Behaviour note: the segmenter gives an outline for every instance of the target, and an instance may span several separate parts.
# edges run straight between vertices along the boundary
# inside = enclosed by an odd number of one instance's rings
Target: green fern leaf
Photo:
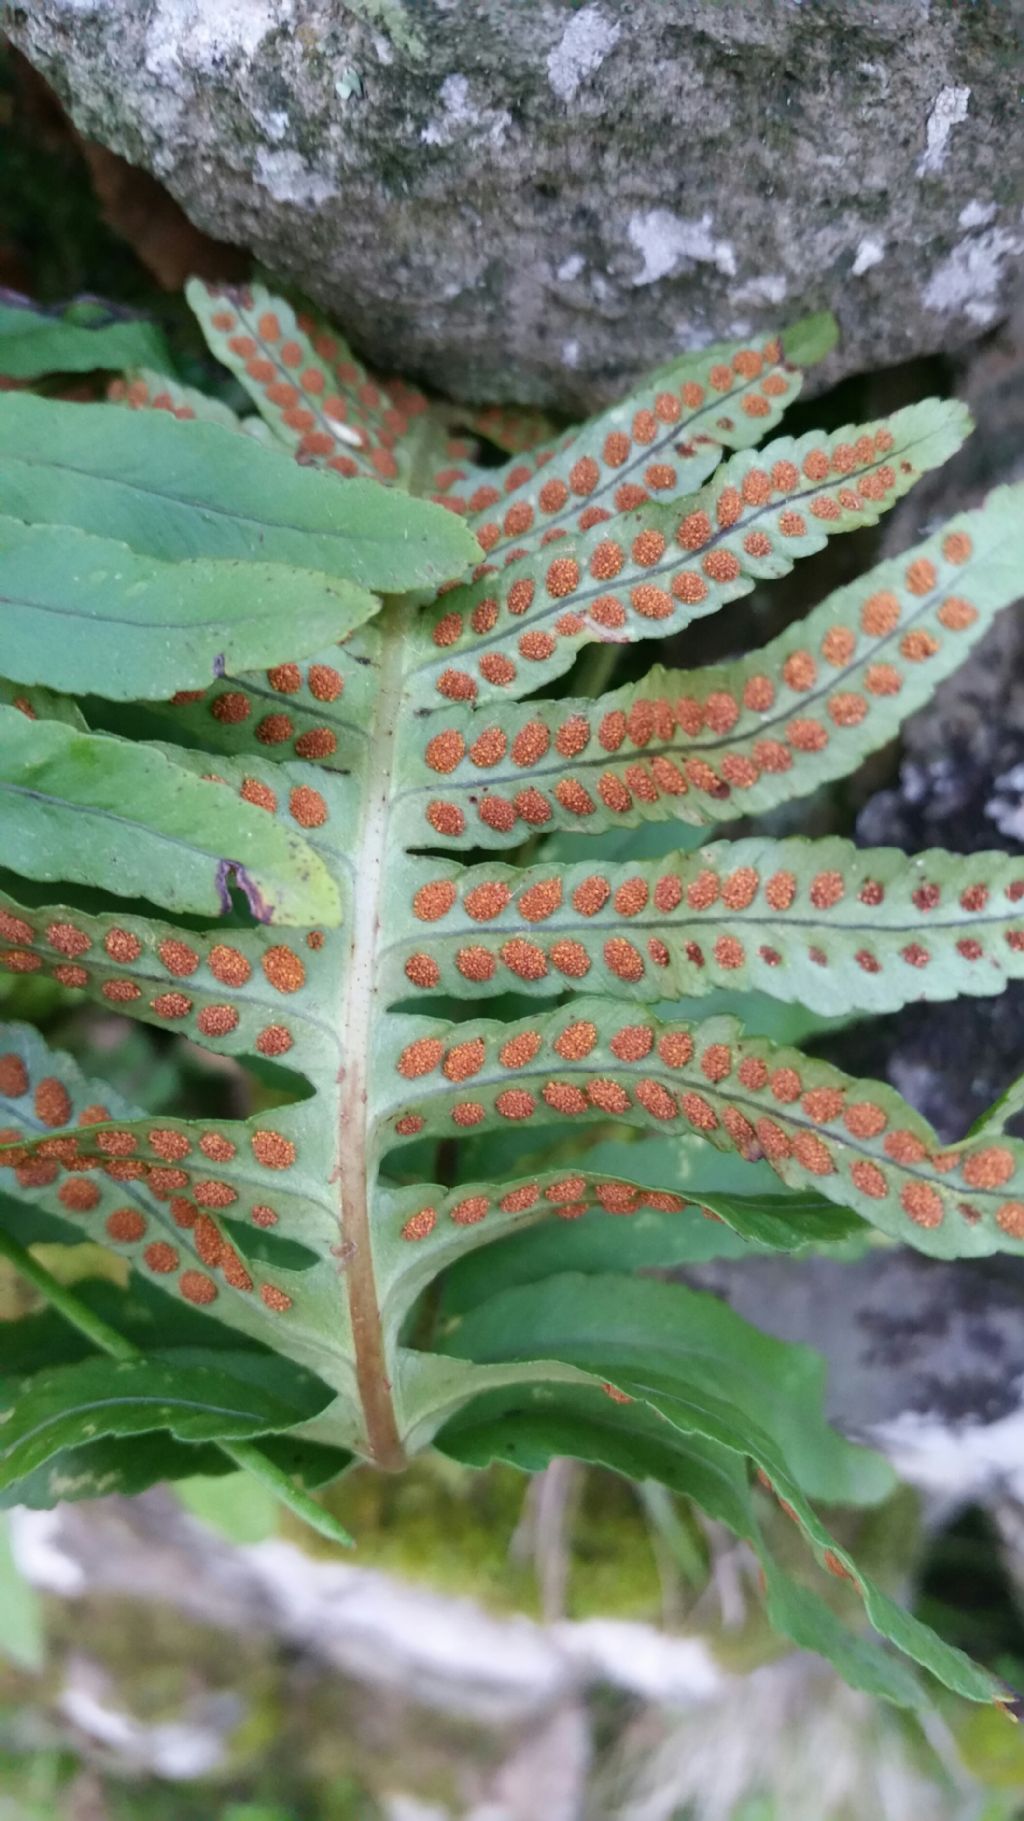
[[[273,1337],[275,1351],[322,1376],[335,1350],[318,1337],[328,1325],[336,1279],[329,1263],[333,1229],[322,1181],[313,1164],[294,1185],[280,1159],[293,1157],[302,1121],[279,1113],[250,1125],[229,1121],[212,1124],[194,1157],[194,1134],[185,1122],[148,1119],[104,1084],[86,1079],[68,1056],[49,1050],[29,1026],[0,1026],[0,1111],[12,1193],[71,1225],[76,1235],[99,1242],[128,1259],[141,1280],[161,1290],[171,1282],[189,1307],[206,1311],[215,1303],[218,1321],[255,1340]]]
[[[681,1285],[620,1276],[563,1277],[555,1274],[543,1285],[500,1291],[452,1323],[444,1338],[444,1351],[486,1364],[509,1359],[556,1359],[588,1371],[659,1385],[713,1403],[729,1404],[734,1417],[761,1429],[787,1463],[787,1474],[807,1497],[837,1504],[875,1504],[894,1489],[893,1470],[866,1449],[839,1439],[823,1418],[825,1367],[820,1357],[806,1348],[782,1343],[758,1331],[717,1298]],[[657,1374],[650,1373],[649,1336],[653,1328],[661,1348]]]
[[[27,382],[54,372],[87,372],[143,364],[166,370],[169,362],[163,335],[153,323],[114,312],[100,302],[85,298],[45,309],[7,291],[0,305],[0,375]]]
[[[405,500],[374,483],[361,480],[341,491],[327,475],[298,467],[280,447],[260,447],[229,433],[222,423],[178,422],[164,411],[114,415],[104,405],[69,404],[27,395],[8,399],[0,416],[0,509],[15,517],[117,538],[141,555],[172,561],[193,558],[248,560],[258,551],[260,562],[317,571],[389,593],[426,581],[440,582],[466,568],[478,553],[473,538],[448,515],[421,501]],[[301,622],[292,622],[280,655],[297,656]]]
[[[176,691],[168,702],[151,704],[154,732],[207,751],[235,755],[234,767],[218,762],[218,774],[233,782],[243,796],[272,810],[278,802],[280,778],[262,767],[296,760],[315,768],[294,781],[320,787],[324,773],[350,774],[365,765],[368,717],[373,715],[381,645],[379,629],[372,619],[342,642],[315,651],[304,664],[289,661],[260,672],[227,673],[204,689]]]
[[[556,1396],[547,1384],[481,1398],[439,1436],[439,1445],[458,1460],[478,1467],[503,1460],[525,1471],[539,1472],[559,1455],[575,1456],[636,1479],[653,1478],[689,1498],[755,1549],[765,1576],[767,1608],[773,1625],[783,1636],[831,1661],[850,1685],[900,1706],[915,1708],[923,1705],[923,1692],[914,1677],[878,1643],[850,1633],[816,1590],[794,1580],[769,1551],[750,1490],[743,1457],[717,1444],[680,1431],[643,1403],[604,1396],[594,1387],[560,1385]],[[952,1662],[957,1679],[964,1671],[960,1654]]]
[[[12,972],[50,978],[130,1017],[185,1036],[222,1054],[264,1056],[313,1077],[326,1069],[322,1048],[332,1029],[321,1010],[340,994],[348,938],[332,927],[317,929],[315,945],[281,941],[281,920],[255,927],[182,932],[180,925],[122,911],[90,916],[72,905],[27,906],[0,892],[0,937],[6,945],[6,968]],[[295,839],[295,865],[329,879],[326,858],[300,836]],[[292,792],[294,807],[308,816],[313,802],[309,785]],[[236,830],[236,805],[224,802],[217,812]],[[350,883],[340,886],[342,905],[350,906]],[[150,894],[154,895],[148,875],[140,875]],[[255,809],[251,818],[258,824],[265,819]],[[287,1008],[287,1025],[281,1024],[282,1008]]]
[[[376,611],[375,597],[353,583],[304,570],[261,563],[213,563],[203,558],[171,564],[135,555],[125,544],[65,526],[26,525],[14,518],[0,518],[0,594],[4,607],[0,662],[12,680],[119,700],[161,699],[175,689],[200,687],[237,664],[275,663],[292,651],[304,657],[328,641],[346,636]]]
[[[83,713],[72,698],[47,689],[21,685],[0,676],[0,706],[16,709],[28,719],[56,720],[69,727],[84,731],[87,725]]]
[[[63,879],[149,899],[170,909],[215,917],[229,908],[231,885],[243,891],[259,920],[298,924],[317,918],[333,924],[339,916],[338,886],[298,834],[277,829],[254,805],[231,805],[216,783],[198,777],[154,749],[78,731],[55,720],[35,721],[14,708],[0,708],[0,797],[4,801],[5,862],[26,877],[43,881]],[[13,971],[25,969],[19,957]]]
[[[731,1017],[667,1025],[649,1014],[627,1015],[614,1001],[581,999],[568,1008],[516,1023],[488,1021],[455,1026],[423,1019],[395,1018],[397,1051],[379,1059],[379,1106],[393,1139],[462,1130],[530,1129],[552,1117],[588,1124],[612,1119],[666,1133],[694,1131],[714,1146],[754,1160],[765,1158],[788,1188],[817,1191],[884,1230],[938,1256],[979,1256],[1024,1242],[1024,1141],[967,1141],[955,1147],[942,1146],[929,1126],[893,1091],[876,1082],[855,1082],[827,1062],[743,1033]],[[417,1241],[429,1238],[436,1226],[427,1209],[407,1235]],[[486,1211],[503,1228],[500,1201]]]
[[[477,409],[457,406],[452,408],[451,417],[454,424],[473,432],[506,453],[515,455],[527,453],[551,441],[553,436],[553,424],[541,411],[503,406],[494,406]]]
[[[19,1482],[38,1470],[56,1451],[77,1443],[84,1431],[92,1435],[135,1435],[156,1429],[165,1430],[181,1441],[237,1440],[286,1428],[293,1414],[285,1403],[266,1391],[237,1384],[232,1395],[226,1395],[224,1373],[206,1366],[146,1361],[110,1361],[94,1359],[69,1367],[58,1367],[36,1375],[1,1412],[4,1426],[0,1457],[0,1486]]]
[[[842,1482],[842,1466],[832,1455],[819,1468],[820,1416],[815,1424],[813,1405],[820,1394],[820,1380],[792,1381],[787,1396],[776,1401],[764,1389],[778,1378],[779,1368],[765,1348],[765,1337],[750,1330],[720,1303],[677,1286],[619,1278],[591,1279],[551,1279],[544,1287],[500,1293],[463,1320],[447,1344],[461,1356],[489,1362],[535,1358],[558,1361],[612,1380],[612,1391],[642,1400],[683,1434],[749,1457],[792,1517],[822,1568],[846,1580],[861,1596],[867,1616],[878,1631],[951,1688],[971,1699],[993,1699],[1000,1691],[994,1680],[900,1607],[863,1573],[814,1512],[807,1498],[822,1481]],[[794,1415],[809,1453],[785,1434],[783,1424]],[[649,1362],[652,1336],[659,1337],[659,1366],[652,1372]]]
[[[483,1245],[469,1252],[462,1247],[443,1277],[443,1316],[465,1314],[494,1293],[497,1280],[503,1289],[542,1281],[564,1272],[604,1273],[664,1269],[769,1252],[843,1251],[861,1242],[866,1229],[856,1217],[814,1193],[784,1194],[766,1164],[740,1163],[743,1176],[758,1186],[747,1194],[709,1184],[715,1165],[729,1160],[711,1155],[699,1140],[652,1139],[596,1147],[587,1162],[610,1150],[621,1153],[620,1168],[633,1171],[632,1180],[588,1170],[588,1218],[549,1219],[544,1199],[534,1204],[532,1223],[525,1218],[512,1226],[494,1254]],[[437,1190],[439,1222],[459,1200],[485,1195],[490,1206],[497,1197],[540,1181],[540,1173],[501,1185],[468,1183],[456,1192]],[[699,1193],[680,1167],[688,1149],[695,1153],[700,1201],[684,1201],[685,1195]],[[645,1184],[651,1180],[678,1185],[651,1193]],[[564,1167],[549,1187],[572,1176]]]

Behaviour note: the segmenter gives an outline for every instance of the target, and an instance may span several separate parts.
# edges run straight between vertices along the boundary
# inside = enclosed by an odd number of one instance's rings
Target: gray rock
[[[684,347],[754,331],[826,305],[841,317],[844,343],[823,377],[964,344],[1000,318],[1019,279],[1023,241],[1024,120],[1019,103],[1019,31],[1013,6],[896,0],[855,7],[836,0],[586,0],[349,0],[5,0],[8,33],[52,82],[84,132],[156,174],[204,230],[244,245],[331,310],[376,365],[418,374],[457,397],[543,401],[577,410],[619,391],[628,377]]]
[[[827,1415],[846,1434],[882,1449],[907,1481],[945,1501],[986,1501],[1005,1494],[1024,1499],[1024,1331],[1021,1324],[1024,1260],[1006,1257],[945,1263],[899,1248],[873,1251],[854,1263],[817,1256],[803,1259],[755,1258],[715,1262],[679,1275],[723,1297],[743,1317],[782,1340],[809,1344],[823,1354],[828,1365]]]

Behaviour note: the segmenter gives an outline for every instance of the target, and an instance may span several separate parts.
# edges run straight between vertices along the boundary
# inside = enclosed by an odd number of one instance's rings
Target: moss
[[[167,1607],[96,1594],[70,1604],[47,1601],[49,1666],[44,1678],[30,1678],[0,1664],[0,1749],[5,1797],[24,1789],[39,1788],[41,1730],[59,1746],[63,1734],[56,1710],[68,1658],[84,1651],[110,1684],[101,1692],[102,1703],[148,1727],[188,1720],[189,1713],[219,1695],[237,1699],[239,1719],[227,1736],[224,1760],[208,1778],[168,1788],[155,1778],[126,1789],[114,1778],[104,1790],[111,1821],[260,1821],[376,1821],[379,1811],[369,1792],[375,1765],[395,1765],[396,1741],[372,1736],[373,1698],[335,1675],[293,1669],[274,1644],[259,1635],[213,1630]],[[73,1798],[74,1759],[51,1751],[53,1787],[38,1821],[70,1821],[79,1812]],[[396,1749],[406,1787],[417,1787],[421,1750],[412,1731],[408,1747],[403,1737]],[[451,1774],[446,1752],[467,1746],[461,1736],[428,1762],[425,1782],[438,1789]],[[7,1812],[0,1797],[2,1821],[37,1821],[35,1810]],[[234,1808],[235,1801],[282,1805],[250,1814]]]
[[[357,1539],[357,1564],[428,1584],[439,1592],[474,1598],[497,1612],[524,1611],[539,1617],[539,1594],[532,1562],[516,1559],[509,1550],[522,1516],[527,1480],[513,1468],[499,1467],[474,1475],[429,1458],[395,1479],[357,1469],[327,1495],[331,1511]],[[662,1586],[647,1522],[631,1487],[620,1478],[594,1470],[587,1472],[568,1534],[568,1616],[579,1619],[598,1615],[657,1621],[662,1613]],[[305,1530],[292,1532],[304,1547],[329,1548]]]
[[[244,1690],[248,1696],[270,1686],[271,1673],[265,1647],[259,1638],[214,1631],[167,1607],[109,1596],[91,1595],[69,1606],[54,1602],[49,1606],[48,1634],[53,1651],[86,1647],[113,1681],[112,1699],[146,1726],[181,1717],[181,1709],[198,1685],[206,1689]]]
[[[346,10],[360,17],[377,30],[386,34],[405,55],[418,63],[427,57],[427,45],[422,35],[413,25],[410,10],[398,0],[347,0]]]

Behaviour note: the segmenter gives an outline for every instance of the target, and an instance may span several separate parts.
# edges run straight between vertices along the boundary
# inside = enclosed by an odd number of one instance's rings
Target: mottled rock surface
[[[845,1433],[882,1449],[906,1481],[945,1500],[990,1502],[1000,1497],[1024,1498],[1024,1405],[1021,1393],[1024,1359],[1021,1301],[1024,1290],[1024,1260],[1004,1257],[947,1263],[897,1249],[871,1252],[860,1260],[751,1258],[714,1262],[684,1276],[724,1297],[747,1320],[783,1340],[811,1344],[828,1362],[827,1416]]]
[[[829,306],[840,316],[844,340],[825,377],[964,344],[999,319],[1019,282],[1023,247],[1024,119],[1019,103],[1020,31],[1013,6],[898,0],[851,8],[844,0],[587,0],[349,0],[6,0],[7,31],[55,86],[84,132],[156,174],[206,232],[242,244],[331,309],[376,364],[419,374],[457,397],[532,400],[578,409],[621,390],[626,377],[684,348]]]

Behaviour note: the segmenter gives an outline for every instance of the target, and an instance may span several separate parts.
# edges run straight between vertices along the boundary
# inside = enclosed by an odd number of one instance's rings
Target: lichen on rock
[[[1011,9],[891,0],[867,9],[821,0],[812,9],[780,0],[593,0],[568,10],[561,0],[358,0],[32,0],[6,0],[6,29],[66,100],[81,130],[158,175],[203,230],[244,246],[328,308],[376,365],[415,373],[459,398],[533,401],[579,411],[622,390],[629,376],[687,347],[759,330],[823,305],[839,314],[843,341],[823,378],[969,342],[1004,314],[1024,255],[1024,129],[1018,100],[1019,48]]]

